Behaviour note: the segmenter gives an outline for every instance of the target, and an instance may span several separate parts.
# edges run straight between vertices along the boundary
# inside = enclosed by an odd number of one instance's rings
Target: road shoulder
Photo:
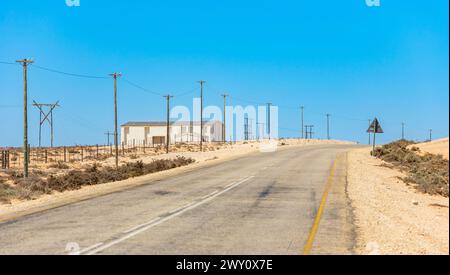
[[[354,212],[357,231],[357,241],[356,254],[449,254],[449,202],[448,198],[420,193],[413,188],[405,184],[400,178],[405,176],[400,172],[384,165],[383,161],[370,157],[370,148],[354,149],[348,153],[348,192]]]

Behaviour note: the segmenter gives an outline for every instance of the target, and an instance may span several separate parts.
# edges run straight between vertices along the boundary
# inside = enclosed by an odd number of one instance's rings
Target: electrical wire
[[[159,96],[163,96],[163,94],[152,91],[141,86],[122,77],[123,81],[136,88],[147,93]]]
[[[33,67],[50,72],[56,73],[58,74],[65,75],[69,76],[82,78],[97,79],[107,79],[110,77],[104,76],[95,76],[83,74],[78,74],[70,73],[54,69],[48,68],[34,64],[32,64],[32,68]]]
[[[0,64],[11,65],[18,65],[18,63],[9,62],[1,61],[0,60]]]

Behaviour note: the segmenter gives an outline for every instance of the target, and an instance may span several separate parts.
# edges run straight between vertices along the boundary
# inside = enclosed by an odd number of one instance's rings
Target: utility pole
[[[304,139],[304,106],[302,106],[300,107],[301,111],[301,138]]]
[[[166,141],[166,151],[167,155],[169,153],[170,139],[170,99],[174,97],[170,95],[167,95],[163,97],[165,97],[167,102],[167,123],[166,132],[167,136]]]
[[[368,145],[371,145],[371,133],[369,130],[368,134],[369,136],[369,140]],[[370,119],[368,119],[369,125],[369,129],[371,125],[372,124],[372,120]]]
[[[326,114],[327,120],[327,138],[328,140],[332,139],[330,137],[330,116],[331,116],[330,114]]]
[[[432,134],[433,130],[431,129],[429,129],[429,140],[431,143],[432,139]]]
[[[51,147],[52,149],[54,144],[53,115],[53,111],[56,107],[60,107],[59,102],[59,101],[54,104],[40,104],[35,101],[33,101],[33,106],[37,107],[39,109],[40,113],[39,134],[39,147],[41,147],[41,139],[42,126],[45,122],[46,121],[50,124],[51,134]],[[45,112],[44,110],[45,106],[49,108],[48,112]]]
[[[199,84],[200,82],[200,95],[201,99],[200,108],[200,152],[203,152],[203,86],[206,81],[202,80],[198,81]]]
[[[258,122],[256,123],[257,127],[257,140],[260,141],[261,139],[261,134],[264,138],[264,133],[265,132],[261,131],[261,129],[264,130],[264,126],[265,124],[261,122]]]
[[[271,118],[271,109],[272,103],[267,103],[268,111],[268,119],[267,123],[268,127],[267,127],[268,132],[269,140],[271,140],[271,120],[270,122]]]
[[[105,134],[107,137],[107,144],[109,147],[110,143],[110,136],[114,136],[114,133],[112,133],[108,131],[108,132],[105,133]]]
[[[248,117],[244,117],[244,139],[245,141],[249,140],[248,121],[249,123]]]
[[[402,140],[405,140],[405,124],[403,121],[401,125],[402,125]]]
[[[222,94],[224,100],[223,113],[223,117],[222,134],[222,140],[225,144],[226,140],[226,99],[229,95],[225,93],[226,94]]]
[[[18,63],[22,63],[23,69],[24,94],[24,118],[24,126],[23,124],[24,129],[23,136],[24,158],[24,178],[28,178],[28,169],[29,159],[28,132],[28,126],[27,105],[27,68],[28,64],[32,64],[34,62],[33,61],[25,59],[16,61]]]
[[[119,159],[118,136],[118,124],[117,105],[117,78],[121,78],[119,77],[123,76],[119,73],[114,73],[109,75],[112,76],[114,81],[114,122],[115,128],[114,133],[115,153],[115,163],[117,169],[119,165]]]
[[[313,127],[315,126],[311,125],[306,125],[305,127],[306,131],[305,129],[306,133],[306,139],[312,139],[313,135]]]

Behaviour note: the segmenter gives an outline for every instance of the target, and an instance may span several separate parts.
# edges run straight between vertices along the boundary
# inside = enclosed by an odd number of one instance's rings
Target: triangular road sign
[[[380,124],[377,118],[374,119],[374,120],[367,131],[369,133],[384,133],[383,129],[382,129]]]

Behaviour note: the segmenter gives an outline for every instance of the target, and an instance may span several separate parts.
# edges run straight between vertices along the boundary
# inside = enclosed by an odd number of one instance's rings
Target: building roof
[[[136,127],[140,127],[159,126],[166,126],[168,122],[164,121],[147,121],[135,122],[131,121],[121,125],[121,127],[129,127],[131,126]],[[170,125],[189,125],[192,123],[189,121],[172,121],[171,120]],[[220,121],[203,121],[204,124],[218,122]],[[196,122],[191,122],[195,125],[199,125],[201,121],[194,121]]]

